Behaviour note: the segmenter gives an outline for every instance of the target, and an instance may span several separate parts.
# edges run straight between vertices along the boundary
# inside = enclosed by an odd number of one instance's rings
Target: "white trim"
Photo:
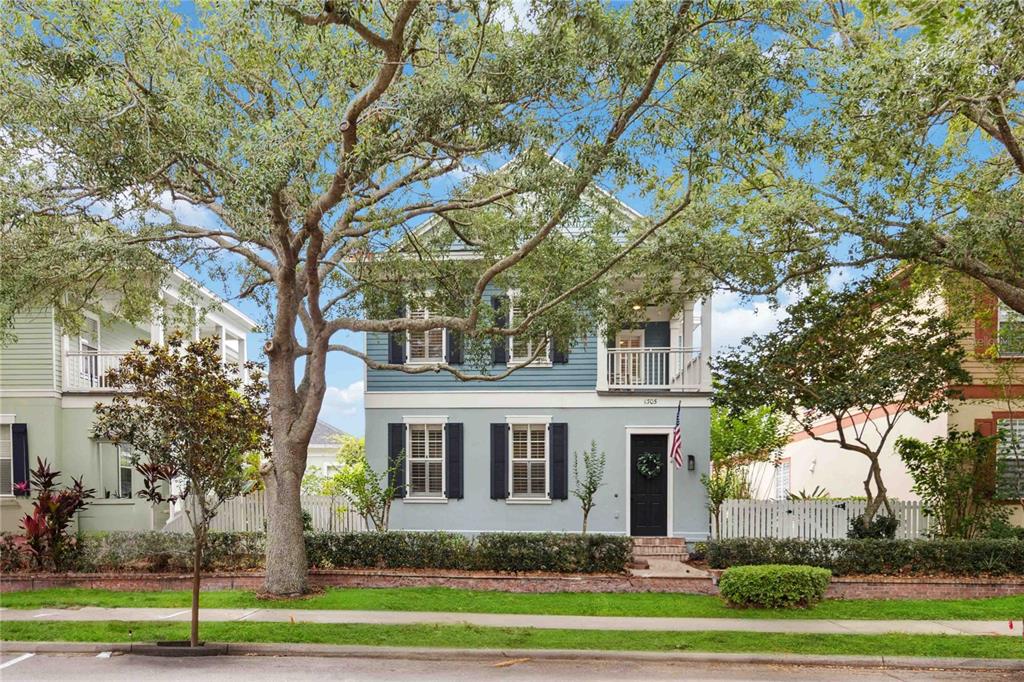
[[[0,424],[12,424],[16,422],[16,414],[0,414]]]
[[[626,426],[625,489],[625,535],[631,535],[631,478],[632,470],[631,435],[666,435],[666,460],[667,494],[666,513],[667,517],[666,530],[666,537],[673,537],[674,478],[675,468],[670,460],[668,451],[670,444],[669,440],[675,426]]]
[[[511,496],[505,499],[505,503],[509,505],[551,505],[553,501],[549,498],[512,498]]]
[[[415,415],[411,416],[403,416],[403,423],[407,425],[412,424],[446,424],[449,419],[447,415],[424,415],[420,416]]]
[[[7,398],[53,398],[57,399],[61,398],[61,392],[48,389],[8,389],[0,388],[0,399]]]
[[[508,346],[507,364],[511,365],[523,362],[529,359],[535,351],[532,340],[522,338],[527,347],[527,351],[522,357],[516,357],[515,350],[516,336],[507,336]],[[549,367],[553,365],[551,354],[553,350],[552,346],[553,340],[549,332],[545,336],[545,354],[537,357],[525,366],[530,367]],[[505,293],[508,300],[508,328],[515,327],[515,299],[520,293],[516,290],[510,290]]]
[[[543,424],[548,425],[551,423],[552,419],[551,415],[511,415],[506,417],[506,422],[508,425],[521,424]]]
[[[448,504],[448,498],[442,497],[428,497],[408,496],[400,499],[403,504]]]
[[[439,330],[435,329],[427,330],[421,332],[405,331],[405,365],[410,365],[414,366],[423,365],[431,365],[447,362],[448,329],[441,326],[441,353],[439,357],[430,357],[429,352],[429,344],[426,335]],[[411,338],[412,334],[423,334],[423,340],[424,350],[426,357],[419,359],[412,359],[411,354]],[[429,319],[431,316],[431,311],[427,306],[422,309],[424,315],[423,319]],[[406,319],[412,319],[412,308],[407,304],[405,314]]]
[[[710,408],[710,395],[704,394],[671,393],[646,394],[640,393],[600,394],[593,390],[548,391],[544,390],[499,390],[476,390],[368,392],[364,393],[364,409],[423,409],[423,405],[435,405],[440,409],[483,408],[508,409],[547,409],[570,408],[623,407],[659,409],[670,409],[674,412],[676,406],[681,400],[683,408]],[[658,401],[650,405],[651,400]]]

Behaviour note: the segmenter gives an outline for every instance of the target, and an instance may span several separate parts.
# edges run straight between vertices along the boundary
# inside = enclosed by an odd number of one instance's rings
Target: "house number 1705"
[[[657,405],[658,403],[658,399],[656,398],[645,398],[643,404],[646,405]]]

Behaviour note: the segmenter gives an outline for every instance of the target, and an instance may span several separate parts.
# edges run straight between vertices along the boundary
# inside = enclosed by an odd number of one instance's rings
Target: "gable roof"
[[[338,439],[349,434],[320,419],[318,419],[310,440],[309,446],[339,446]]]

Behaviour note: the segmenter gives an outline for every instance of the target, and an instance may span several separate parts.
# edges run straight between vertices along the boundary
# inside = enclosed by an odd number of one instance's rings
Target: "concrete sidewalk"
[[[409,624],[435,624],[583,630],[669,631],[682,632],[709,631],[740,631],[769,633],[832,634],[880,634],[893,633],[916,634],[983,635],[1021,636],[1021,629],[1010,630],[1006,621],[934,620],[846,620],[707,618],[623,617],[509,614],[291,609],[201,609],[201,620],[205,622],[229,621],[404,625]],[[54,609],[28,610],[0,608],[0,621],[157,621],[178,622],[190,620],[190,611],[186,609],[152,608],[115,608],[84,607],[75,609]]]

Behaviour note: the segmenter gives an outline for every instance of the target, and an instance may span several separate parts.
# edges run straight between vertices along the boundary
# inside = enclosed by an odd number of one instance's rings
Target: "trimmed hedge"
[[[707,543],[707,560],[710,568],[721,569],[733,566],[770,564],[804,565],[830,569],[834,575],[867,574],[882,574],[887,575],[944,573],[969,576],[980,575],[1024,574],[1024,541],[1016,539],[982,539],[968,540],[946,539],[911,540],[863,539],[840,539],[812,540],[759,538],[712,541]]]
[[[719,592],[729,605],[745,607],[780,608],[806,607],[822,600],[831,578],[831,572],[826,569],[809,566],[767,564],[732,567],[724,571],[719,581]]]
[[[498,571],[503,572],[623,573],[631,559],[631,542],[628,537],[593,534],[523,533],[483,533],[472,539],[457,533],[392,531],[384,533],[343,533],[309,532],[305,537],[310,568],[400,568]],[[191,570],[192,534],[143,531],[82,534],[76,570],[80,572],[187,572]],[[211,532],[204,558],[204,570],[251,570],[263,567],[265,548],[264,533]],[[7,572],[26,568],[14,550],[13,535],[0,533],[0,567]]]

